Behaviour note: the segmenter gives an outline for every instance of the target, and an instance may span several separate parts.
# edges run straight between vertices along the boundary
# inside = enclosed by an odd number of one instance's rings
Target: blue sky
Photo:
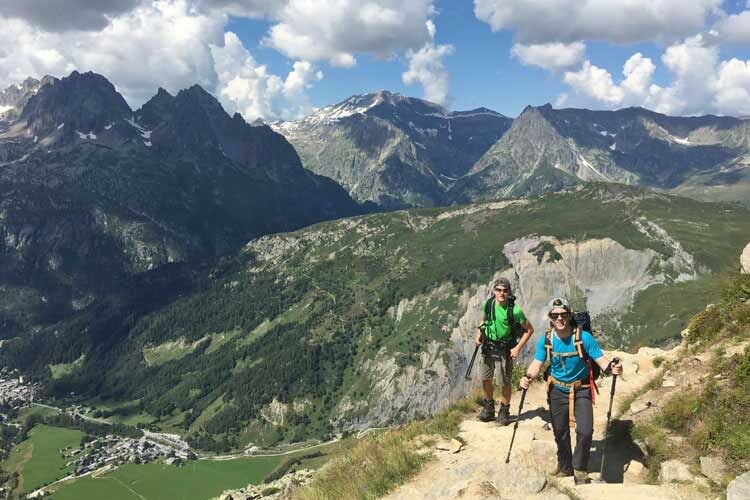
[[[514,117],[527,105],[552,105],[609,109],[638,105],[673,115],[715,114],[750,115],[750,1],[740,0],[348,0],[102,0],[94,5],[88,0],[66,0],[65,9],[55,10],[44,0],[20,2],[0,2],[0,17],[7,39],[16,41],[13,50],[0,50],[0,85],[12,84],[28,76],[64,76],[73,70],[98,72],[108,77],[135,109],[162,87],[174,93],[197,82],[215,95],[229,112],[239,111],[248,119],[295,119],[354,94],[387,89],[441,103],[453,110],[486,106]]]
[[[516,116],[528,105],[541,105],[555,102],[567,89],[558,75],[539,67],[525,65],[510,55],[514,40],[514,29],[506,29],[494,33],[488,24],[476,18],[473,1],[435,1],[438,13],[434,18],[437,29],[436,43],[454,45],[455,52],[443,60],[451,78],[447,108],[461,110],[485,106],[510,116]],[[338,68],[322,63],[321,68],[325,75],[324,80],[310,88],[309,92],[313,106],[322,107],[343,100],[352,95],[382,89],[387,89],[412,96],[423,97],[422,89],[417,85],[405,85],[401,77],[407,64],[403,55],[384,59],[364,54],[354,68]],[[587,54],[592,63],[607,70],[617,79],[621,78],[623,64],[633,53],[640,52],[656,63],[653,82],[666,87],[673,77],[659,61],[666,47],[665,42],[652,42],[616,43],[604,41],[587,41]],[[268,20],[231,17],[226,29],[236,33],[259,63],[268,65],[272,72],[279,74],[288,72],[292,61],[276,50],[261,43],[272,23]],[[743,60],[750,59],[750,44],[727,44],[721,46],[720,55],[722,59],[739,58]],[[728,14],[738,14],[747,7],[744,1],[725,2],[724,7]],[[607,108],[595,103],[588,103],[593,108]]]

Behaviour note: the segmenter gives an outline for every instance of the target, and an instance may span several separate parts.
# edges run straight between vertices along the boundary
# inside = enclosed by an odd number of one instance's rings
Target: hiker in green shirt
[[[509,409],[510,405],[513,363],[535,330],[521,309],[514,305],[511,314],[516,331],[515,335],[508,317],[509,303],[512,296],[512,292],[509,280],[505,278],[498,278],[493,285],[493,297],[484,304],[482,323],[479,327],[475,342],[482,347],[482,361],[480,365],[480,371],[485,398],[482,404],[483,408],[480,414],[479,420],[487,422],[495,419],[495,411],[493,389],[493,377],[501,390],[501,404],[496,419],[499,424],[506,425],[510,422]],[[524,331],[516,343],[519,330]]]

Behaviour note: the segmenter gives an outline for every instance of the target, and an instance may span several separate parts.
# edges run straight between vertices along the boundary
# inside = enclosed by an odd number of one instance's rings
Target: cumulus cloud
[[[0,17],[23,19],[33,26],[49,31],[82,30],[97,30],[105,27],[111,18],[131,10],[138,4],[140,0],[98,0],[94,3],[90,0],[0,0]]]
[[[580,42],[575,42],[568,44],[557,42],[527,45],[518,43],[514,44],[511,50],[511,54],[518,59],[522,64],[537,66],[555,72],[579,66],[584,59],[586,47],[584,43]]]
[[[715,28],[723,39],[731,43],[745,44],[750,43],[750,10],[746,10],[741,13],[727,16],[716,23]]]
[[[46,74],[65,76],[75,69],[82,71],[91,70],[102,74],[112,81],[132,107],[138,107],[151,97],[160,86],[173,93],[197,83],[216,95],[229,112],[240,111],[247,118],[296,118],[313,110],[306,91],[312,83],[323,78],[310,62],[297,61],[285,78],[269,73],[265,66],[258,65],[235,34],[223,32],[228,18],[225,14],[199,9],[187,0],[169,0],[146,3],[113,19],[100,31],[49,32],[20,19],[0,19],[8,39],[14,40],[14,50],[0,52],[0,83],[3,87],[31,76],[41,77]],[[261,8],[261,1],[254,4]]]
[[[419,84],[423,86],[425,99],[445,106],[448,99],[450,76],[443,63],[443,57],[451,54],[455,51],[453,45],[438,45],[432,40],[417,51],[411,50],[407,51],[407,58],[409,62],[408,70],[402,74],[402,80],[406,85]],[[431,38],[433,40],[436,30],[434,23],[428,19],[426,26]]]
[[[138,7],[132,11],[112,19],[101,31],[53,33],[36,28],[24,21],[0,19],[6,30],[5,34],[14,40],[14,50],[0,57],[0,83],[7,85],[30,76],[42,76],[47,73],[62,77],[74,69],[101,73],[111,80],[132,106],[137,106],[153,95],[157,87],[161,86],[173,92],[196,83],[213,90],[217,80],[209,45],[222,43],[225,18],[191,14],[184,0],[156,2]]]
[[[624,92],[622,88],[615,84],[610,73],[606,70],[591,64],[587,59],[581,68],[574,72],[570,71],[565,73],[563,81],[579,94],[585,95],[595,100],[608,106],[618,106],[623,102],[624,96]]]
[[[605,40],[622,43],[650,40],[672,40],[684,37],[701,30],[708,16],[719,10],[723,0],[693,0],[689,2],[682,0],[589,0],[581,2],[571,2],[567,0],[474,0],[474,11],[477,18],[489,24],[493,30],[514,29],[519,43],[538,44],[552,42],[573,42],[586,39]]]
[[[590,105],[612,108],[635,105],[643,106],[666,114],[685,115],[712,113],[727,115],[750,114],[750,60],[744,61],[734,58],[723,61],[719,60],[718,40],[709,33],[688,38],[667,48],[661,58],[662,62],[674,77],[668,86],[662,87],[652,82],[655,66],[651,60],[638,53],[629,58],[623,68],[623,78],[620,83],[615,83],[609,72],[586,61],[580,70],[565,72],[563,81],[571,87],[572,94],[566,94],[558,99],[558,104]]]
[[[350,67],[356,65],[356,54],[367,53],[382,57],[388,57],[399,51],[409,49],[416,50],[430,40],[426,22],[435,11],[432,0],[318,0],[314,2],[306,0],[287,0],[278,8],[267,12],[278,21],[271,28],[265,40],[266,45],[273,47],[290,58],[312,61],[325,60],[335,66]]]
[[[230,111],[239,111],[245,119],[251,121],[257,118],[274,119],[295,119],[310,113],[313,109],[306,92],[313,82],[322,79],[323,75],[321,71],[315,69],[312,64],[306,61],[295,61],[292,70],[285,79],[270,73],[265,65],[259,65],[234,33],[228,31],[224,36],[223,46],[213,45],[211,49],[219,79],[217,94],[224,107]]]

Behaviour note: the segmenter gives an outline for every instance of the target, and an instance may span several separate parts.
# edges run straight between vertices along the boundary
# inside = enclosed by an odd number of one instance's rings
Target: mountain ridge
[[[28,328],[47,315],[31,312],[48,309],[53,318],[68,314],[119,284],[125,277],[175,261],[212,259],[238,248],[248,240],[262,234],[301,227],[323,220],[362,213],[362,209],[335,182],[305,170],[291,145],[268,127],[250,127],[238,114],[232,119],[212,96],[196,85],[172,98],[164,91],[158,92],[150,106],[133,112],[111,83],[99,74],[73,72],[70,76],[41,87],[28,101],[18,119],[0,132],[0,192],[4,193],[0,203],[3,264],[0,286],[4,294],[29,294],[33,299],[11,311],[15,323],[22,319]],[[146,121],[139,123],[141,111]],[[156,111],[158,103],[165,109]]]

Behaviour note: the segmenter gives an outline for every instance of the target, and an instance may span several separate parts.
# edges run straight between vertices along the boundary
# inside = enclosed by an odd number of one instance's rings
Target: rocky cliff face
[[[680,281],[698,278],[691,256],[683,251],[667,258],[650,249],[628,249],[612,239],[596,239],[580,241],[561,241],[556,238],[533,235],[505,243],[503,251],[511,264],[510,268],[498,271],[492,280],[502,276],[511,280],[517,300],[537,332],[521,354],[522,363],[530,359],[540,335],[548,328],[547,305],[552,297],[561,296],[571,300],[577,309],[590,311],[595,326],[599,315],[625,314],[633,305],[636,295],[653,285],[675,281],[678,271]],[[464,381],[464,375],[474,348],[473,339],[481,319],[482,306],[491,293],[491,283],[477,287],[473,295],[467,290],[459,297],[460,319],[451,331],[449,344],[428,343],[417,364],[400,370],[393,359],[383,352],[362,369],[373,382],[372,393],[377,395],[377,404],[360,402],[359,406],[345,399],[339,408],[339,422],[345,422],[344,428],[358,430],[386,425],[392,422],[438,412],[479,384],[475,368],[473,382]],[[404,311],[419,307],[418,303],[406,303],[398,309]]]

